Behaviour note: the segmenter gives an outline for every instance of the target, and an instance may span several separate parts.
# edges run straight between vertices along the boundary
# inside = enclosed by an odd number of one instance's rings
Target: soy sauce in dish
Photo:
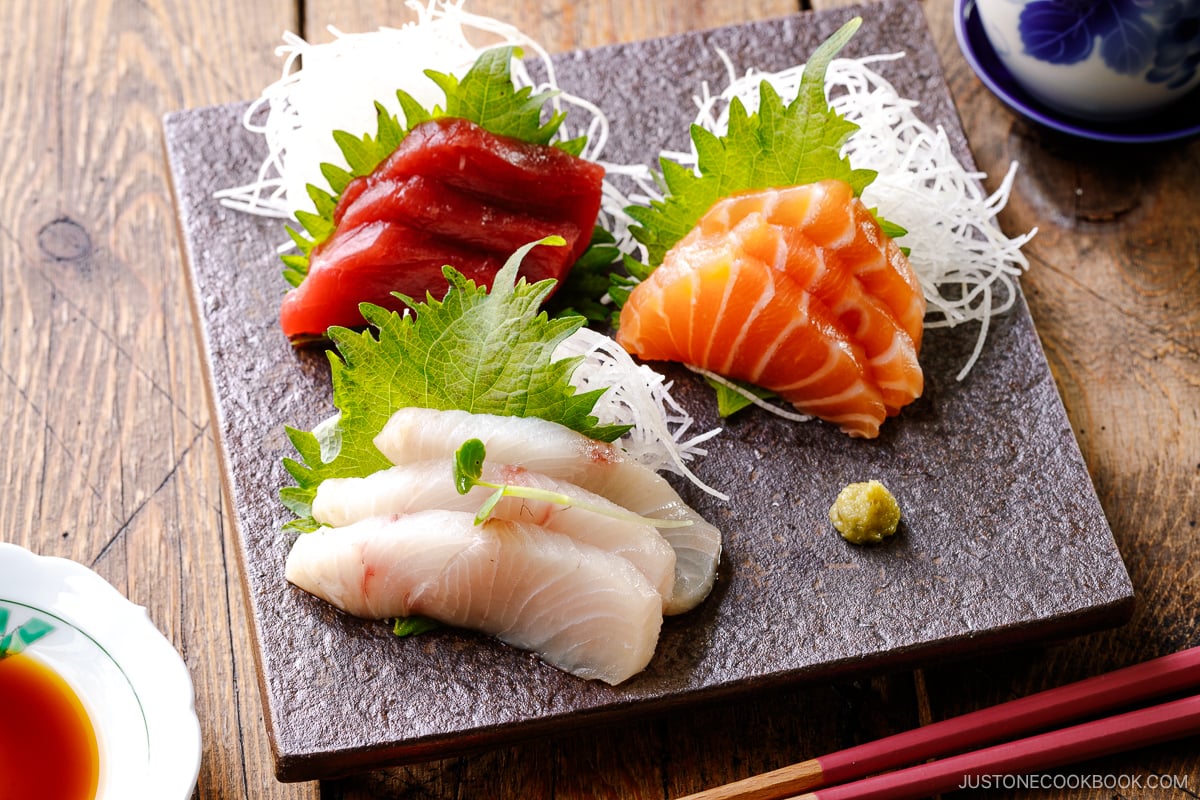
[[[35,657],[22,653],[0,658],[0,800],[94,800],[97,791],[99,775],[99,755],[95,729],[79,697],[61,676]]]

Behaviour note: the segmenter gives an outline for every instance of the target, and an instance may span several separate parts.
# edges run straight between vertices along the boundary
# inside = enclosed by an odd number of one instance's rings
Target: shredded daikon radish
[[[900,242],[911,250],[910,261],[917,274],[929,307],[925,327],[950,327],[973,320],[981,325],[973,352],[957,376],[960,380],[968,374],[984,345],[991,316],[1008,310],[1016,300],[1015,279],[1029,267],[1021,248],[1037,230],[1010,239],[1000,230],[995,218],[1007,203],[1015,175],[1015,162],[993,195],[986,196],[981,187],[985,174],[965,169],[954,154],[943,127],[931,128],[914,113],[918,103],[902,97],[888,81],[870,67],[874,63],[902,58],[902,52],[855,59],[835,59],[827,70],[826,89],[831,107],[859,126],[843,150],[855,167],[876,170],[879,176],[863,191],[863,203],[908,231]],[[696,124],[719,135],[727,129],[729,102],[737,96],[750,113],[756,111],[761,81],[768,81],[786,103],[798,93],[804,64],[771,74],[751,69],[739,78],[728,55],[720,53],[729,74],[729,86],[716,97],[705,83],[700,88]],[[697,158],[694,151],[686,153],[665,152],[663,156],[694,167]],[[643,180],[639,185],[647,198],[656,198],[653,183]]]
[[[690,470],[685,462],[707,453],[700,445],[720,433],[720,428],[689,437],[694,420],[670,394],[671,384],[649,366],[637,364],[627,352],[610,337],[583,327],[561,343],[554,351],[554,359],[584,356],[572,375],[572,383],[580,392],[602,388],[607,390],[600,397],[593,412],[602,424],[631,424],[635,426],[618,442],[630,459],[656,471],[667,470],[683,476],[706,492],[726,501],[728,496],[705,484]]]

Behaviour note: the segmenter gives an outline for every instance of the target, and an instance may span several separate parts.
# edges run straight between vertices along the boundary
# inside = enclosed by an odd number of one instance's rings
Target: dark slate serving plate
[[[1120,623],[1131,611],[1132,587],[1089,478],[1025,305],[996,320],[981,360],[964,382],[954,380],[977,335],[974,327],[930,331],[922,356],[927,376],[926,394],[873,441],[852,440],[821,423],[795,425],[752,411],[732,420],[696,471],[733,495],[725,504],[682,485],[684,497],[724,530],[726,547],[716,589],[700,609],[666,622],[656,656],[646,671],[617,688],[573,678],[486,637],[450,630],[397,640],[385,624],[352,619],[285,583],[282,567],[292,538],[279,530],[289,515],[276,499],[278,487],[290,483],[279,461],[292,453],[283,426],[309,427],[332,412],[327,362],[320,353],[294,353],[276,326],[283,285],[274,248],[283,235],[280,223],[225,210],[212,199],[213,190],[246,182],[260,163],[261,142],[240,127],[244,104],[178,112],[165,119],[166,138],[227,486],[234,514],[277,776],[286,781],[326,777],[387,764],[423,760],[749,691],[906,665]],[[646,162],[662,149],[685,147],[694,90],[704,78],[720,86],[725,74],[715,48],[726,50],[740,68],[778,69],[801,61],[854,12],[839,10],[564,55],[555,59],[561,85],[598,102],[613,122],[608,159]],[[907,59],[878,65],[903,94],[921,100],[920,114],[944,126],[965,164],[971,158],[918,3],[892,2],[861,9],[865,22],[846,55],[907,49]],[[900,534],[883,547],[848,546],[829,526],[826,509],[845,482],[881,478],[898,497],[906,516]],[[704,425],[717,425],[711,400],[690,374],[679,372],[679,395]]]

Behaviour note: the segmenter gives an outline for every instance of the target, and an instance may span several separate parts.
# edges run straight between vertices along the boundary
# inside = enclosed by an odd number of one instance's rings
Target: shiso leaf
[[[582,315],[590,322],[603,324],[608,322],[613,308],[600,300],[610,287],[610,276],[615,264],[619,264],[622,254],[612,233],[597,224],[588,247],[564,277],[562,285],[548,303],[547,309],[552,315],[575,314]]]
[[[695,124],[690,131],[698,159],[694,170],[664,157],[660,159],[661,179],[666,191],[664,199],[625,209],[638,224],[631,227],[631,234],[648,249],[648,263],[629,272],[636,278],[644,278],[661,262],[666,252],[693,228],[703,214],[718,200],[740,191],[800,185],[831,178],[847,181],[858,195],[877,175],[873,170],[855,169],[841,153],[842,146],[858,126],[831,109],[825,94],[825,75],[831,61],[857,31],[862,18],[854,18],[817,47],[805,66],[798,95],[787,105],[767,80],[760,83],[758,111],[750,114],[736,97],[730,104],[728,130],[720,137]]]
[[[372,441],[395,411],[409,406],[514,416],[531,416],[551,420],[597,440],[612,442],[626,432],[629,425],[601,425],[591,411],[604,389],[578,393],[569,380],[581,358],[552,359],[555,347],[587,322],[582,316],[548,317],[539,307],[554,283],[550,279],[530,284],[517,276],[518,266],[528,251],[537,244],[565,244],[556,236],[521,247],[496,275],[490,292],[449,266],[443,270],[451,288],[441,301],[428,294],[423,303],[402,297],[412,313],[399,314],[365,302],[360,309],[372,327],[360,332],[337,326],[328,332],[337,350],[330,352],[334,402],[341,416],[311,432],[288,428],[287,433],[300,458],[284,458],[284,466],[297,485],[280,489],[280,500],[298,517],[284,527],[308,532],[318,526],[311,517],[311,503],[318,485],[329,477],[364,477],[391,465]]]
[[[906,235],[909,232],[904,227],[883,217],[878,213],[878,209],[873,208],[869,210],[879,224],[883,233],[890,239],[896,240]],[[910,254],[912,249],[905,246],[901,246],[901,250],[907,258]]]
[[[714,391],[717,400],[719,417],[728,417],[754,403],[748,394],[761,398],[775,397],[774,393],[768,390],[742,382],[732,382],[743,391],[739,391],[731,386],[708,379],[707,382]]]
[[[521,51],[510,47],[485,51],[461,81],[456,76],[431,71],[427,73],[443,91],[446,97],[445,109],[435,108],[432,116],[468,119],[496,134],[508,136],[532,143],[549,145],[565,118],[565,112],[554,112],[546,123],[541,122],[543,107],[557,92],[533,94],[531,86],[516,90],[511,79],[510,69],[513,56],[520,57]]]

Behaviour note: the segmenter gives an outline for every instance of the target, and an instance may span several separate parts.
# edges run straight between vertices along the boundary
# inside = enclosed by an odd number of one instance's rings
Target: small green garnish
[[[554,348],[586,323],[580,316],[549,318],[539,307],[553,285],[551,279],[530,284],[517,275],[519,264],[530,249],[539,244],[562,244],[562,238],[553,237],[521,247],[495,276],[490,292],[448,266],[444,271],[451,288],[441,301],[429,296],[421,303],[402,297],[413,313],[403,315],[366,303],[360,309],[372,328],[359,332],[336,326],[328,331],[337,350],[329,352],[337,419],[315,433],[288,427],[286,431],[301,460],[284,458],[284,466],[297,484],[280,490],[281,501],[299,517],[284,527],[307,532],[320,526],[311,518],[311,504],[318,485],[329,477],[364,477],[392,465],[372,443],[396,409],[410,406],[511,416],[534,416],[555,422],[597,440],[612,442],[630,429],[627,425],[601,425],[591,411],[604,389],[578,393],[569,378],[583,357],[553,359]]]
[[[483,465],[486,458],[486,447],[480,439],[469,439],[462,444],[455,453],[453,466],[455,486],[459,494],[467,494],[473,487],[478,486],[495,490],[482,505],[476,514],[475,523],[480,525],[489,518],[497,503],[504,497],[519,497],[573,507],[615,519],[660,527],[681,527],[693,524],[691,520],[668,520],[644,517],[617,507],[596,505],[581,499],[557,492],[525,486],[508,484],[498,484],[482,480]]]
[[[476,485],[496,490],[484,503],[476,513],[475,524],[481,524],[490,516],[496,505],[507,494],[512,495],[511,487],[486,482],[481,479],[483,465],[486,455],[485,446],[481,440],[474,438],[463,443],[455,453],[454,464],[454,478],[456,489],[459,494],[465,495]]]

